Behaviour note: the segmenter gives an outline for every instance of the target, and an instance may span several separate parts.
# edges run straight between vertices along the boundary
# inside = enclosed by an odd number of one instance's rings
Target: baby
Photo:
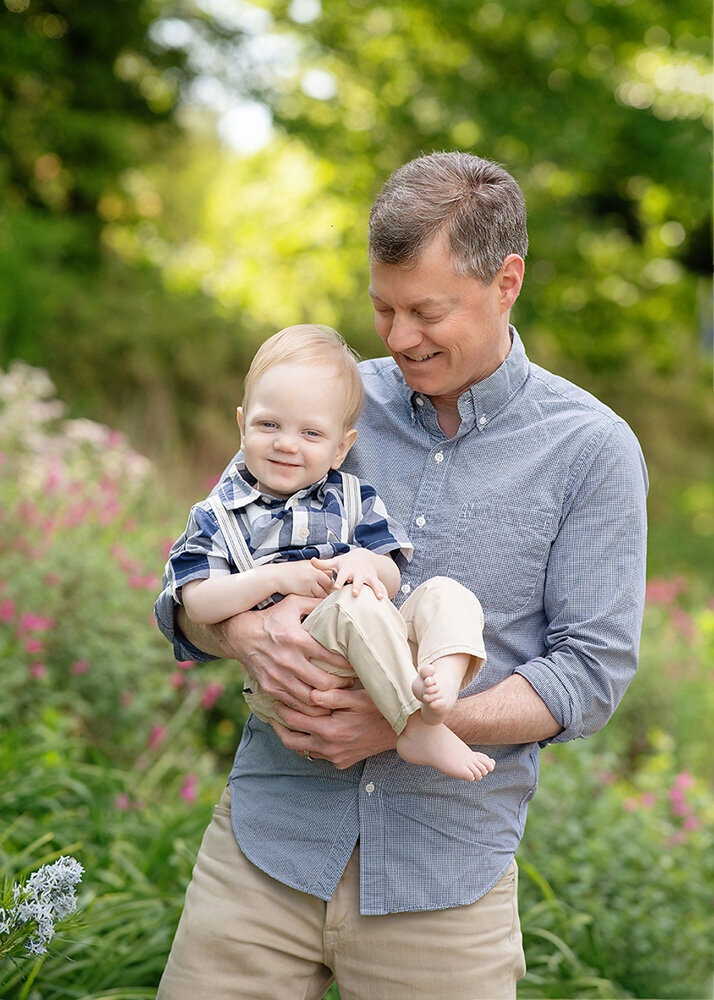
[[[357,435],[355,425],[363,404],[363,389],[354,354],[334,330],[310,325],[292,326],[269,338],[256,353],[246,379],[243,404],[237,411],[244,460],[234,463],[211,496],[192,508],[186,530],[172,549],[166,569],[175,599],[195,623],[212,624],[251,609],[265,607],[291,593],[322,599],[303,625],[327,649],[345,656],[353,669],[348,673],[316,660],[325,670],[357,678],[397,734],[396,751],[408,762],[430,765],[451,776],[468,780],[480,779],[495,767],[492,758],[473,750],[443,724],[462,687],[471,682],[485,661],[482,608],[473,594],[455,581],[434,577],[417,587],[398,612],[392,601],[402,577],[394,557],[410,560],[413,549],[401,525],[391,519],[373,486],[339,470]],[[265,722],[285,723],[275,711],[273,700],[246,670],[245,697],[253,713]]]

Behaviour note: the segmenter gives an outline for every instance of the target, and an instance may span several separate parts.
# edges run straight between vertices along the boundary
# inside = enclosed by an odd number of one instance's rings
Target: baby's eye
[[[318,439],[322,436],[319,431],[311,430],[306,430],[305,433],[309,438]]]
[[[258,425],[259,427],[270,430],[277,428],[277,424],[271,421],[261,421]]]

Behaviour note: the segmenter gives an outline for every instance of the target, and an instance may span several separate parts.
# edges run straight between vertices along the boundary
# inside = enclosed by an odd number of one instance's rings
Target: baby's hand
[[[355,548],[344,554],[325,560],[314,558],[310,561],[315,568],[336,574],[332,586],[336,590],[342,589],[345,583],[352,582],[352,593],[357,597],[363,585],[369,586],[380,600],[389,596],[385,585],[380,578],[374,555],[365,548]]]
[[[324,598],[331,592],[333,584],[332,573],[312,564],[305,560],[274,563],[271,568],[275,573],[275,591],[284,595],[293,594],[302,596]]]

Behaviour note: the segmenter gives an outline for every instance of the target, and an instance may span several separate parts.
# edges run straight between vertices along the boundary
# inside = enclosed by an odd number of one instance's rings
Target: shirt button
[[[444,458],[444,456],[442,452],[437,452],[434,456],[434,460],[438,463],[442,462]]]
[[[479,419],[478,422],[480,426],[482,426],[486,424],[487,420],[486,416],[482,415]]]
[[[411,591],[411,585],[407,583],[406,583],[401,586],[401,592],[405,594],[409,594]]]
[[[415,522],[417,526],[422,527],[425,525],[426,521],[425,517],[421,515],[417,517]]]
[[[424,405],[424,401],[422,397],[418,396],[416,398],[416,403],[419,407]]]
[[[365,787],[365,791],[369,794],[371,795],[375,790],[375,785],[371,782],[369,782]]]
[[[308,527],[304,527],[299,530],[299,536],[302,538],[306,539],[309,535],[310,533]]]

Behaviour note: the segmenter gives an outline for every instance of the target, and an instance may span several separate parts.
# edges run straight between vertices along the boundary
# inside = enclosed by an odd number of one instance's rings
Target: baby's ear
[[[331,467],[336,470],[341,466],[346,456],[356,440],[358,432],[356,428],[352,428],[346,431],[341,441],[336,455]]]
[[[237,406],[236,413],[237,423],[242,435],[244,432],[244,415],[242,406]]]

